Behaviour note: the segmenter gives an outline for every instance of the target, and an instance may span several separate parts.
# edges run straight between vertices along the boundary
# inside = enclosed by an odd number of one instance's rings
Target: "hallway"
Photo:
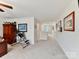
[[[36,43],[36,44],[31,46],[31,45],[27,47],[24,49],[18,44],[18,45],[13,46],[9,46],[9,50],[10,50],[7,55],[6,55],[1,58],[0,59],[67,59],[67,58],[60,47],[59,46],[56,41],[57,40],[52,39],[54,40],[50,40],[50,39],[46,41],[45,40],[43,41],[38,41],[38,43]]]

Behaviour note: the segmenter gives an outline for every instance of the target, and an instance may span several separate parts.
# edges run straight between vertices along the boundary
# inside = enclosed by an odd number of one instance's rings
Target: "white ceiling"
[[[3,12],[0,12],[0,16],[3,17],[13,18],[18,17],[32,16],[33,16],[38,20],[57,20],[66,7],[67,7],[71,0],[0,0],[1,1],[12,4],[13,6],[14,4],[14,9],[12,10],[6,9],[6,12],[2,13]]]

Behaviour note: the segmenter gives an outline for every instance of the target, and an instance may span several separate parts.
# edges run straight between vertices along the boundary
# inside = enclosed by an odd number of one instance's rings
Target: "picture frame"
[[[69,15],[64,18],[64,22],[63,23],[64,27],[64,31],[75,31],[75,12],[73,10],[73,12],[69,14]]]
[[[62,21],[60,20],[57,24],[57,30],[58,32],[62,32]]]
[[[60,20],[57,24],[57,31],[60,32]]]
[[[58,24],[56,22],[56,32],[58,28]]]
[[[62,32],[62,21],[60,19],[59,24],[59,28],[60,30],[58,31]]]
[[[59,26],[60,28],[60,23],[58,21],[56,24],[56,31],[59,32],[60,31]]]
[[[52,30],[54,30],[54,26],[52,26]]]
[[[20,23],[22,24],[18,24],[18,31],[21,32],[27,32],[27,24],[25,23]]]

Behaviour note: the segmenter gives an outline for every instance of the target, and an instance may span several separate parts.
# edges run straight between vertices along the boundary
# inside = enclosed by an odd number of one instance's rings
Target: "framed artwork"
[[[62,32],[62,21],[60,19],[60,32]]]
[[[52,30],[54,30],[54,26],[52,26]]]
[[[59,32],[60,31],[59,26],[60,28],[60,23],[58,23],[60,22],[56,23],[56,31]]]
[[[58,32],[62,32],[62,21],[60,20],[57,25],[57,30]]]
[[[75,31],[75,12],[73,10],[73,12],[69,14],[69,15],[64,18],[64,23],[63,21],[64,27],[64,31]]]
[[[21,24],[18,24],[18,31],[21,32],[27,32],[27,24],[25,23]]]
[[[57,26],[57,31],[60,32],[60,20],[57,25],[58,27]]]
[[[58,24],[56,22],[56,32],[58,28]]]

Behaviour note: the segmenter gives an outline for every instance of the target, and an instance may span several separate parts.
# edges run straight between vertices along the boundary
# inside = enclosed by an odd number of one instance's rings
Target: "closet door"
[[[17,31],[13,30],[17,28],[12,24],[4,24],[3,27],[3,35],[4,39],[8,42],[7,43],[11,44],[15,42],[16,42],[16,38],[15,40],[16,36],[16,32]]]
[[[15,29],[16,27],[15,26],[11,24],[10,26],[9,24],[9,28],[7,29],[9,29],[8,33],[9,37],[9,43],[11,44],[16,42],[16,38],[15,40],[16,36],[16,33]]]
[[[8,42],[9,37],[8,34],[9,29],[7,28],[9,28],[7,24],[6,26],[4,23],[3,28],[3,35],[4,39]]]
[[[12,35],[13,35],[12,30],[12,26],[10,25],[8,25],[8,34],[7,32],[8,39],[8,43],[10,44],[14,42],[11,40],[13,40]]]

